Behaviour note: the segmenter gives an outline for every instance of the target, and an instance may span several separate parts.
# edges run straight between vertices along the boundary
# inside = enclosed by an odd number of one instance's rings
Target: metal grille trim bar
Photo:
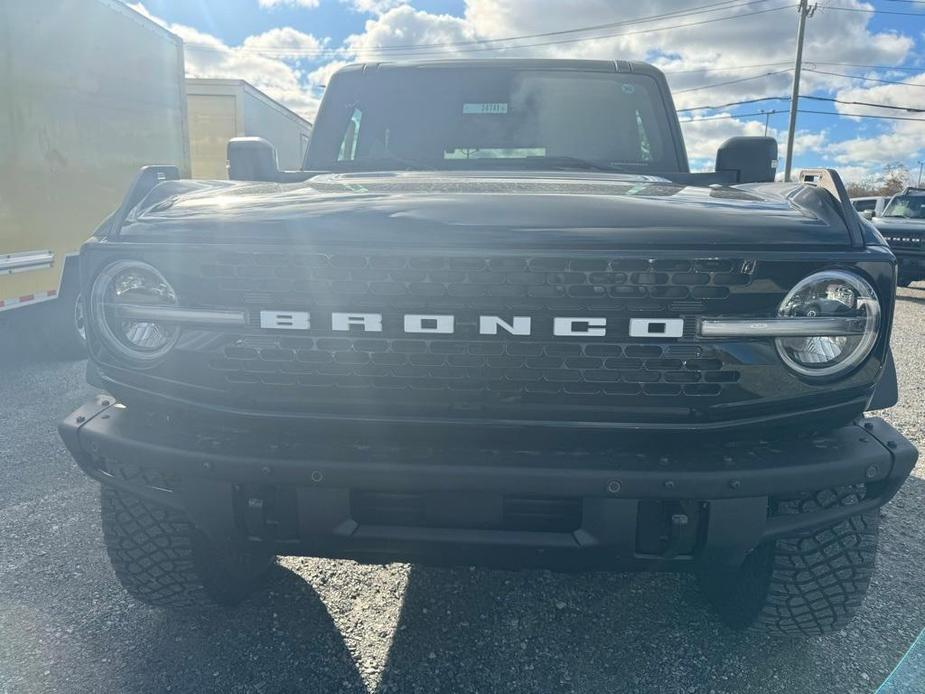
[[[765,320],[745,319],[703,319],[700,325],[700,335],[704,337],[803,337],[826,336],[843,336],[864,334],[866,321],[862,318],[808,318],[782,318]]]

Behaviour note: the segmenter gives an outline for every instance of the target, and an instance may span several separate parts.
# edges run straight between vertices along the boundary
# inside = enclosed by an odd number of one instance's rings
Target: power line
[[[640,24],[672,18],[691,16],[752,5],[770,1],[771,0],[723,0],[723,1],[695,7],[684,10],[678,10],[629,20],[625,20],[556,31],[497,38],[489,38],[455,42],[440,42],[428,44],[413,44],[383,47],[375,50],[390,50],[394,51],[423,48],[442,48],[516,41],[526,39],[541,38],[593,31],[631,25]]]
[[[920,122],[925,123],[925,118],[918,118],[899,116],[892,116],[869,114],[861,114],[838,112],[834,112],[800,109],[800,113],[805,113],[825,115],[832,115],[842,117],[863,118],[889,120],[905,121]]]
[[[836,98],[807,95],[800,95],[799,99],[804,99],[849,105],[896,110],[914,113],[925,113],[925,109],[914,107],[888,105],[869,102],[844,100]],[[768,101],[790,101],[792,97],[780,96],[769,96],[731,102],[717,105],[688,107],[676,109],[678,113],[702,110],[713,110]]]
[[[771,0],[722,0],[722,1],[683,10],[679,10],[638,18],[555,31],[496,38],[489,38],[450,42],[438,42],[426,44],[410,44],[385,46],[367,49],[368,51],[385,52],[409,52],[437,48],[455,48],[465,46],[483,45],[537,38],[542,38],[607,29],[622,26],[628,26],[656,21],[733,9],[770,1]],[[330,49],[288,49],[284,47],[272,48],[252,48],[242,47],[241,50],[262,53],[271,53],[276,52],[284,55],[331,52],[350,51],[342,48]],[[208,44],[193,44],[198,46]],[[505,46],[497,48],[509,48]]]
[[[721,68],[709,66],[698,68],[679,70],[664,69],[660,68],[665,74],[684,74],[706,72],[734,72],[751,69],[774,67],[785,65],[790,65],[792,61],[783,61],[782,62],[758,64]]]
[[[768,77],[776,75],[791,72],[792,68],[769,72],[749,77],[745,77],[716,83],[678,90],[672,90],[674,94],[679,94],[725,86]]]
[[[857,118],[920,122],[925,123],[925,118],[914,118],[910,117],[846,113],[804,109],[798,109],[798,113],[803,113],[832,116]],[[774,115],[780,113],[787,113],[787,111],[779,110],[774,110],[740,114],[725,114],[714,116],[707,116],[700,118],[694,118],[684,119],[679,122],[686,123],[717,120],[746,118],[759,116]]]
[[[770,110],[772,111],[766,111],[741,114],[726,114],[714,116],[709,116],[697,118],[680,119],[681,124],[686,123],[720,120],[744,118],[759,116],[772,115],[780,113],[786,113],[786,111]]]
[[[888,71],[902,71],[921,72],[925,71],[925,67],[897,66],[889,66],[865,64],[818,61],[806,61],[807,63],[815,65],[823,65],[847,67],[853,67],[864,68]],[[917,15],[920,16],[925,16],[925,15]]]
[[[895,15],[921,17],[925,17],[925,14],[921,13],[874,9],[857,8],[853,8],[837,6],[827,6],[823,9],[828,10],[848,12],[872,14]]]
[[[459,53],[486,52],[504,50],[513,50],[543,46],[567,44],[598,39],[628,36],[701,26],[718,22],[745,18],[788,9],[792,6],[790,3],[772,8],[673,25],[648,28],[626,32],[610,33],[523,44],[498,46],[484,45],[456,48]],[[385,51],[418,55],[429,55],[446,56],[443,51],[418,50],[421,46],[412,46],[406,47],[391,47],[371,48],[358,50],[341,48],[333,49],[294,49],[280,48],[268,49],[237,47],[232,50],[251,52],[261,54],[277,54],[285,56],[321,56],[333,54],[379,54]],[[222,52],[227,49],[220,48],[207,44],[188,42],[186,45],[202,50]],[[435,46],[454,47],[450,44],[431,44]],[[748,5],[769,0],[752,0]],[[641,23],[640,19],[633,23]],[[732,6],[740,7],[745,5]]]
[[[920,88],[925,88],[925,84],[916,84],[916,83],[876,78],[826,71],[808,68],[804,68],[806,71],[818,74],[841,77],[861,81],[875,82],[885,84],[910,86]],[[925,4],[925,0],[921,1]]]
[[[738,101],[712,106],[702,106],[681,108],[675,110],[680,113],[701,110],[714,110],[749,104],[758,103],[766,101],[778,100],[783,101],[789,101],[791,97],[763,97]]]
[[[915,113],[925,113],[925,109],[914,107],[898,106],[860,101],[851,101],[834,98],[808,95],[803,95],[799,97],[812,100],[831,102],[846,105],[852,105],[888,109],[898,110]]]

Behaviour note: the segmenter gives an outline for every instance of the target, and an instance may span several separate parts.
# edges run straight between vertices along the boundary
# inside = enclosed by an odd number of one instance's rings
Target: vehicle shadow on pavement
[[[68,360],[56,355],[51,347],[45,341],[44,333],[41,329],[40,322],[48,317],[43,305],[22,310],[0,313],[0,361],[8,368],[23,364],[51,363],[76,360],[72,359]]]
[[[767,638],[734,634],[723,628],[708,611],[692,577],[681,575],[524,572],[464,571],[414,567],[409,579],[399,626],[392,643],[387,668],[378,692],[480,691],[671,692],[698,691],[705,678],[712,679],[702,666],[713,668],[738,655],[764,653]],[[761,671],[763,658],[753,659],[748,668]],[[783,647],[795,655],[799,648],[788,644]]]
[[[897,302],[905,302],[922,305],[925,305],[925,289],[924,289],[916,293],[919,295],[912,295],[905,293],[897,296]]]
[[[280,566],[274,566],[265,589],[235,609],[218,608],[189,613],[173,613],[150,610],[155,619],[149,620],[142,637],[143,647],[134,652],[134,663],[123,651],[117,680],[112,682],[109,691],[128,692],[168,691],[181,692],[247,692],[288,693],[368,692],[341,635],[319,595],[300,576]]]
[[[913,476],[882,516],[881,556],[868,598],[858,617],[849,626],[825,638],[786,640],[726,628],[709,608],[693,576],[677,574],[560,574],[536,571],[513,572],[412,567],[400,617],[378,693],[458,691],[693,692],[870,692],[885,679],[925,624],[925,606],[917,596],[925,595],[925,579],[918,569],[925,560],[925,529],[920,519],[925,497],[925,481]]]

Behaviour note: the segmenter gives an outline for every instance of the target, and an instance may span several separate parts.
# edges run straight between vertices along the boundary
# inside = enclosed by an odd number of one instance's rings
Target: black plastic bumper
[[[490,441],[470,441],[467,445],[382,441],[333,441],[322,433],[277,431],[273,434],[218,429],[132,412],[102,395],[62,421],[59,433],[81,467],[101,482],[183,510],[204,530],[222,541],[270,544],[276,553],[394,560],[427,559],[457,563],[534,564],[581,568],[598,565],[681,569],[701,562],[735,564],[762,541],[829,525],[849,515],[877,508],[893,497],[916,463],[917,450],[882,419],[864,419],[825,434],[767,441],[699,440],[688,445],[615,437],[608,447],[542,446],[533,441],[503,446]],[[774,516],[774,499],[853,485],[867,491],[856,504],[808,514]],[[521,508],[534,502],[577,509],[576,525],[565,530],[503,526],[500,520],[510,498]],[[358,493],[424,501],[431,522],[392,523],[372,521],[358,510]]]
[[[906,278],[914,280],[918,279],[925,278],[925,253],[905,253],[901,250],[894,251],[897,258],[897,262],[900,278]]]

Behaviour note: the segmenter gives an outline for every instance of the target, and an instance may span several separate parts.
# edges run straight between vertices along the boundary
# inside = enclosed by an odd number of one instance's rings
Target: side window
[[[363,116],[362,110],[357,107],[355,107],[349,120],[347,126],[338,154],[338,161],[354,161],[356,157],[356,153],[359,134]]]

